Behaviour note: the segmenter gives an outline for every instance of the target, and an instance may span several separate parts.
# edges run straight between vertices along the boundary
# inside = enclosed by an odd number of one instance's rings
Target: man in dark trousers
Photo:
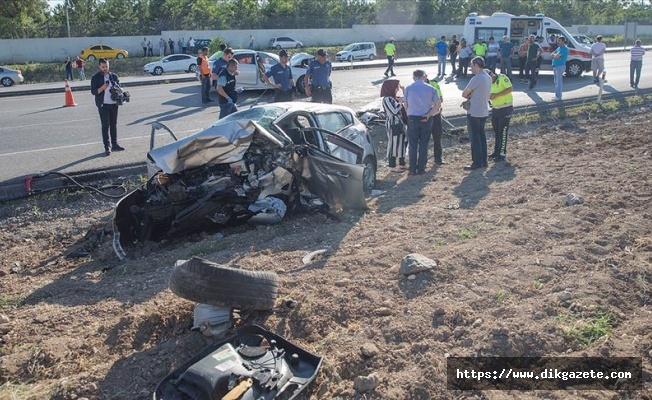
[[[103,57],[99,61],[99,70],[91,79],[91,92],[95,97],[95,102],[100,116],[101,124],[101,130],[105,153],[106,157],[110,155],[112,151],[122,151],[126,150],[118,144],[117,137],[117,128],[118,106],[116,102],[111,96],[111,92],[115,85],[120,83],[117,75],[109,71],[109,61]]]
[[[512,97],[513,87],[510,78],[505,74],[496,74],[490,71],[489,74],[492,80],[492,84],[490,92],[490,99],[492,104],[491,121],[492,126],[495,136],[495,141],[494,152],[488,156],[496,162],[505,161],[509,125],[513,111],[513,95]]]
[[[218,76],[217,85],[217,91],[219,95],[220,114],[219,119],[238,111],[236,104],[238,99],[238,93],[236,87],[236,78],[239,61],[232,59],[228,61],[226,68],[222,69]]]
[[[536,36],[531,34],[528,39],[529,41],[527,54],[526,59],[526,79],[529,83],[528,91],[535,88],[537,81],[537,77],[538,61],[541,56],[542,52],[540,46],[535,42]]]
[[[285,50],[280,50],[279,55],[280,62],[273,65],[269,70],[262,75],[262,78],[266,84],[274,87],[274,102],[279,102],[292,101],[295,84],[293,78],[291,68],[288,64],[289,56],[288,52]],[[270,82],[270,78],[274,79],[274,83]]]
[[[212,101],[210,98],[211,72],[209,62],[207,56],[208,51],[208,47],[203,47],[199,55],[196,60],[199,71],[199,75],[201,83],[201,93],[202,103],[206,104]]]
[[[332,94],[331,90],[332,86],[330,79],[330,75],[332,70],[332,65],[328,58],[328,54],[324,48],[318,50],[316,59],[311,61],[307,72],[305,75],[305,88],[306,96],[312,97],[311,101],[317,103],[323,103],[332,104]]]

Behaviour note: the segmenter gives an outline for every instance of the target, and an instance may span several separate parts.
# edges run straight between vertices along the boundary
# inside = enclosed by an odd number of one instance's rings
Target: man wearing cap
[[[290,66],[288,65],[289,53],[285,50],[280,50],[279,55],[280,63],[273,65],[268,71],[263,74],[262,78],[267,85],[274,87],[274,102],[292,101],[293,99],[294,86],[295,86]],[[273,77],[274,83],[269,80]]]
[[[506,74],[496,74],[490,71],[489,74],[492,80],[490,99],[492,106],[492,113],[491,122],[493,130],[495,134],[495,141],[494,152],[488,157],[494,159],[495,162],[505,161],[509,125],[513,112],[513,95],[512,97],[513,87],[511,81]]]
[[[436,42],[435,49],[437,54],[438,60],[438,73],[437,77],[445,77],[446,61],[448,53],[448,46],[445,40],[447,38],[442,35],[437,43]]]
[[[439,97],[435,88],[427,84],[424,79],[425,71],[417,69],[413,73],[413,78],[414,82],[406,87],[404,93],[404,102],[408,117],[408,125],[407,132],[409,147],[408,146],[409,162],[409,175],[419,175],[424,173],[427,162],[428,144],[432,129],[432,117],[440,113],[441,109],[441,103]]]
[[[596,42],[592,44],[591,48],[592,62],[592,66],[594,81],[594,83],[598,83],[600,74],[604,71],[604,54],[606,50],[606,44],[602,42],[603,37],[599,34],[596,38]]]
[[[328,55],[325,49],[322,48],[318,50],[316,59],[310,62],[307,73],[305,75],[305,88],[306,96],[312,97],[311,101],[317,103],[323,103],[332,104],[332,91],[331,93],[332,84],[330,80],[330,76],[332,69],[332,64],[328,59]]]
[[[389,77],[391,72],[391,76],[396,76],[394,72],[393,67],[396,55],[396,48],[394,42],[395,41],[393,37],[391,37],[389,43],[386,44],[384,50],[388,60],[388,66],[384,74],[385,77]]]

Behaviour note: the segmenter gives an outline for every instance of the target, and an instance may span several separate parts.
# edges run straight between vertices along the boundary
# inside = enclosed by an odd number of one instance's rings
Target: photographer
[[[102,137],[106,156],[110,155],[112,151],[122,151],[126,150],[117,143],[117,128],[118,104],[112,95],[112,91],[115,92],[119,82],[118,76],[109,71],[109,61],[102,57],[99,61],[99,70],[91,79],[91,92],[95,97],[95,101],[100,116]]]

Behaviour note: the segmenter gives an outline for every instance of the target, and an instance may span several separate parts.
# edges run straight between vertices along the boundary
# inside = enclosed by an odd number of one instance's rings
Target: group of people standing
[[[158,56],[162,57],[171,54],[175,54],[175,41],[170,37],[167,42],[162,36],[158,43]],[[180,38],[176,43],[176,51],[182,54],[194,54],[195,48],[195,41],[191,36],[187,42],[184,38]],[[154,45],[152,41],[144,37],[141,46],[143,50],[143,57],[150,57],[154,56]]]
[[[66,77],[67,80],[74,81],[73,74],[73,63],[71,57],[67,56],[65,61],[64,66]],[[77,55],[75,62],[75,68],[77,69],[79,80],[86,80],[85,71],[84,67],[85,67],[83,60]]]
[[[408,166],[408,176],[419,175],[425,173],[430,136],[433,140],[434,164],[440,166],[446,164],[442,156],[442,94],[437,80],[430,80],[424,70],[418,69],[413,72],[412,83],[404,87],[395,79],[386,80],[381,87],[381,93],[383,109],[387,116],[385,124],[388,139],[387,152],[388,168],[400,167]],[[462,97],[467,99],[467,126],[471,147],[472,163],[464,168],[468,171],[488,167],[488,157],[497,162],[505,161],[506,157],[509,124],[513,111],[512,83],[506,74],[497,74],[485,67],[485,60],[477,55],[470,62],[472,77],[462,93]],[[493,153],[488,156],[485,123],[489,115],[490,103],[493,108],[491,124],[495,133],[495,145]],[[402,89],[403,97],[398,95]],[[406,147],[408,161],[406,162]]]

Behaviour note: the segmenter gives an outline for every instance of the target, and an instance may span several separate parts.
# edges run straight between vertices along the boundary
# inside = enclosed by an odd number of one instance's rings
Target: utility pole
[[[64,4],[66,16],[67,30],[69,39],[71,36],[70,27],[69,14],[69,10],[68,12],[69,7],[68,4],[68,0],[66,0]]]

